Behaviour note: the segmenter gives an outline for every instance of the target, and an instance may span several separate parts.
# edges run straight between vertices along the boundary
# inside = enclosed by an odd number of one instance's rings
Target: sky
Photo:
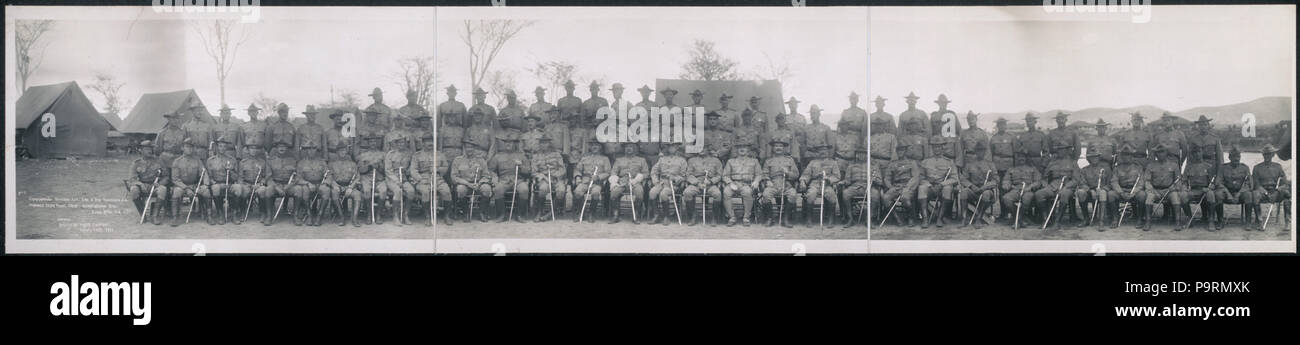
[[[953,100],[949,107],[958,113],[1013,112],[1147,105],[1178,111],[1200,106],[1233,104],[1268,96],[1295,95],[1295,8],[1291,6],[1154,6],[1149,23],[1131,23],[1132,14],[1048,14],[1039,7],[954,7],[878,8],[871,9],[871,100],[878,94],[889,99],[885,110],[896,115],[905,110],[904,96],[913,91],[920,97],[918,108],[933,112],[939,92]]]
[[[396,107],[406,103],[395,78],[398,58],[433,55],[434,10],[430,8],[413,9],[391,8],[280,8],[264,7],[260,23],[240,24],[236,31],[249,30],[251,36],[240,48],[226,86],[226,102],[234,109],[245,109],[257,94],[262,93],[289,105],[291,114],[299,114],[307,104],[328,103],[332,86],[336,95],[346,90],[354,91],[365,105],[372,101],[366,96],[375,87],[383,88],[386,104]],[[103,98],[87,88],[98,71],[112,74],[125,84],[120,92],[132,104],[145,93],[195,89],[209,110],[215,114],[221,103],[215,68],[193,29],[184,22],[180,14],[159,14],[146,7],[100,7],[90,11],[73,8],[21,8],[17,17],[58,19],[53,30],[41,39],[48,44],[44,61],[28,86],[77,81],[95,104],[103,111]],[[6,94],[16,95],[16,76],[7,76]],[[234,111],[233,117],[246,118],[245,111]],[[211,16],[196,19],[212,20]],[[235,13],[226,18],[238,18]]]
[[[835,114],[848,107],[849,92],[864,93],[867,88],[867,10],[862,8],[495,8],[489,11],[460,8],[440,8],[438,12],[438,47],[441,72],[440,85],[454,84],[461,90],[457,99],[468,104],[470,95],[469,53],[460,37],[465,20],[490,19],[535,20],[534,24],[506,44],[492,66],[494,70],[513,71],[516,75],[516,92],[531,99],[533,89],[543,83],[526,70],[543,61],[567,61],[578,66],[576,96],[588,98],[587,86],[593,78],[608,81],[601,89],[601,96],[610,99],[609,85],[618,81],[625,85],[624,97],[635,102],[641,98],[635,90],[644,84],[653,88],[657,78],[678,79],[688,46],[695,39],[714,41],[720,54],[738,62],[740,72],[757,72],[768,61],[764,54],[776,61],[788,59],[794,76],[783,82],[784,98],[794,96],[800,100],[800,112],[806,114],[813,103]],[[563,96],[563,90],[552,90],[546,95],[550,101]],[[689,102],[688,90],[680,90],[677,102]],[[824,115],[823,122],[833,123],[838,119]],[[440,89],[438,103],[445,98]]]

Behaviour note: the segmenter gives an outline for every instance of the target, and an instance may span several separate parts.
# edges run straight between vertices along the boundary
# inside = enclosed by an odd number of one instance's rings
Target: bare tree
[[[275,113],[275,107],[281,102],[274,98],[267,96],[260,92],[253,98],[253,103],[262,109],[261,115],[265,116]]]
[[[226,104],[226,81],[232,69],[239,47],[251,37],[251,33],[246,26],[241,26],[242,30],[234,30],[238,24],[238,20],[213,20],[211,24],[195,23],[192,27],[198,36],[207,54],[214,60],[220,91],[220,100],[221,104]]]
[[[117,115],[121,114],[121,112],[126,106],[126,104],[119,94],[120,88],[126,84],[123,82],[118,82],[114,75],[104,72],[97,72],[94,77],[94,81],[88,85],[88,88],[100,94],[104,99],[104,108],[105,112]]]
[[[403,58],[398,60],[399,71],[395,75],[396,82],[402,90],[403,98],[408,91],[415,91],[417,98],[416,103],[428,109],[433,109],[435,81],[434,79],[435,61],[432,56],[420,56],[416,57]]]
[[[766,63],[765,65],[760,67],[760,71],[755,75],[761,79],[774,80],[780,83],[784,86],[794,75],[793,71],[791,67],[790,56],[787,54],[779,59],[773,59],[767,52],[763,53]]]
[[[461,36],[462,40],[469,48],[470,70],[472,87],[479,87],[482,81],[488,76],[491,64],[504,45],[522,30],[534,24],[534,21],[510,20],[465,20],[464,25],[464,31]]]
[[[555,60],[554,61],[540,62],[534,67],[526,69],[548,87],[549,93],[553,98],[558,99],[563,93],[558,91],[565,81],[574,79],[577,74],[577,66],[567,61]]]
[[[736,80],[742,78],[737,69],[737,62],[723,56],[715,50],[715,42],[703,40],[695,40],[688,50],[688,60],[682,66],[681,78],[691,80]]]
[[[517,73],[510,71],[492,71],[486,77],[484,81],[487,85],[487,90],[495,101],[493,102],[498,109],[506,105],[506,101],[505,92],[514,88],[516,84],[516,79]]]
[[[20,84],[18,90],[19,96],[26,90],[30,76],[42,65],[47,44],[39,49],[39,55],[34,57],[31,54],[43,35],[54,28],[53,20],[21,20],[15,22],[15,50],[17,54],[17,70]]]

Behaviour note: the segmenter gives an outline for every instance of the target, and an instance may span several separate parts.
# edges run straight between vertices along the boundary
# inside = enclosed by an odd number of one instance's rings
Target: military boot
[[[1172,213],[1172,218],[1174,221],[1174,231],[1182,231],[1185,225],[1182,219],[1183,208],[1179,205],[1173,205],[1168,209],[1172,211],[1167,213]]]
[[[1142,207],[1142,222],[1138,227],[1144,231],[1151,231],[1151,220],[1152,216],[1151,214],[1154,208],[1150,206]]]
[[[936,210],[937,214],[935,218],[937,223],[935,224],[937,228],[943,228],[946,224],[945,219],[945,215],[948,208],[944,206],[948,203],[940,198],[939,206]]]
[[[160,215],[160,209],[165,208],[162,201],[156,201],[152,203],[149,211],[150,213],[151,222],[155,225],[162,225],[163,221],[163,216]]]
[[[610,217],[610,221],[609,219],[608,224],[615,224],[620,222],[621,220],[619,207],[612,207],[612,214]]]

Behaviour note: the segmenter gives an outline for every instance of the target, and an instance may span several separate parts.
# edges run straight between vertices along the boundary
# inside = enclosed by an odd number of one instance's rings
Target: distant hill
[[[1170,113],[1193,121],[1203,114],[1214,120],[1213,124],[1221,126],[1239,123],[1241,114],[1254,113],[1259,125],[1270,125],[1293,117],[1291,112],[1292,98],[1283,96],[1261,98],[1247,102],[1216,106],[1204,106]],[[1150,105],[1142,105],[1124,108],[1106,108],[1100,107],[1065,111],[1071,114],[1069,122],[1082,121],[1094,123],[1100,118],[1112,124],[1112,130],[1128,127],[1130,113],[1139,112],[1145,116],[1148,123],[1157,120],[1166,109]],[[1026,111],[1012,113],[982,113],[980,117],[980,127],[988,129],[993,128],[993,122],[999,117],[1003,117],[1013,123],[1022,123]],[[1033,111],[1039,118],[1039,128],[1055,128],[1053,116],[1060,110],[1054,109],[1045,111]]]

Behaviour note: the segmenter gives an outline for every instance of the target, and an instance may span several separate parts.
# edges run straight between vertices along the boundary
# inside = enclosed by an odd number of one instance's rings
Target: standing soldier
[[[391,122],[393,115],[393,110],[388,106],[383,103],[383,97],[382,90],[376,86],[368,96],[372,97],[373,103],[365,109],[367,116],[374,116],[374,121],[369,123],[376,125],[370,129],[382,131],[391,129]]]
[[[1134,163],[1145,165],[1149,156],[1149,152],[1152,142],[1152,138],[1149,132],[1143,128],[1143,117],[1138,111],[1131,114],[1131,128],[1119,133],[1117,143],[1119,147],[1120,161],[1129,160]]]
[[[408,170],[410,184],[414,185],[414,189],[417,196],[410,198],[420,200],[419,209],[424,210],[432,209],[431,205],[437,197],[438,207],[437,212],[445,217],[444,224],[451,225],[450,217],[444,212],[443,207],[451,201],[450,189],[443,177],[444,172],[438,169],[448,169],[448,164],[442,164],[446,162],[446,157],[436,157],[435,151],[436,145],[432,133],[426,133],[421,141],[421,149],[413,154]],[[425,226],[432,226],[434,220],[432,214],[426,214]]]
[[[664,146],[666,150],[651,170],[651,187],[649,191],[649,200],[657,204],[657,208],[647,207],[651,214],[650,224],[657,224],[661,219],[666,226],[671,223],[668,218],[669,214],[668,210],[672,210],[675,196],[681,193],[685,185],[685,177],[688,169],[687,160],[681,154],[682,142],[672,142]]]
[[[792,227],[785,211],[795,212],[802,208],[802,201],[797,190],[800,173],[797,161],[788,154],[788,141],[783,138],[775,138],[768,143],[772,146],[773,155],[763,162],[762,172],[759,178],[764,181],[760,203],[769,215],[767,226],[772,226],[779,221],[782,227]],[[778,115],[778,119],[782,118],[784,114]]]
[[[345,137],[343,134],[344,126],[347,124],[341,119],[344,112],[343,110],[336,110],[328,116],[334,125],[334,127],[325,131],[324,136],[324,147],[326,152],[333,153],[339,151],[348,152],[349,158],[354,151],[353,137]]]
[[[316,116],[318,112],[313,105],[307,105],[302,114],[306,115],[306,122],[296,128],[295,137],[295,148],[300,153],[309,145],[318,148],[325,142],[325,129],[320,124],[316,123]]]
[[[630,110],[634,105],[629,101],[622,97],[623,93],[624,87],[621,83],[614,83],[610,89],[613,98],[609,105],[612,110],[611,117],[617,118],[620,107],[626,110]],[[617,141],[612,141],[604,144],[603,152],[608,155],[616,155],[620,148]],[[598,127],[601,120],[597,120],[589,125],[593,127]],[[649,114],[649,110],[653,105],[647,107],[647,114]],[[595,131],[590,132],[595,134]]]
[[[271,226],[275,217],[274,213],[282,205],[274,202],[277,197],[282,197],[286,199],[281,203],[289,209],[294,209],[295,201],[292,197],[292,192],[289,185],[291,178],[296,179],[296,171],[297,161],[288,152],[289,143],[283,142],[276,142],[274,154],[266,161],[267,171],[261,180],[265,183],[256,191],[262,198],[262,221],[264,225]]]
[[[1014,213],[1010,218],[1013,223],[1035,205],[1037,197],[1035,193],[1043,182],[1039,169],[1023,161],[1023,156],[1018,156],[1013,167],[1008,170],[1002,181],[1001,190],[1006,191],[1002,196],[1002,204],[1003,213]],[[1018,201],[1021,206],[1015,206]]]
[[[471,142],[478,145],[485,150],[485,159],[491,157],[494,153],[496,139],[495,126],[495,109],[489,105],[484,103],[487,92],[479,88],[475,88],[474,93],[474,104],[469,111],[469,116],[470,124],[464,134],[466,142]]]
[[[796,163],[801,162],[801,147],[799,138],[801,131],[791,126],[788,115],[784,114],[778,114],[775,118],[776,127],[771,132],[767,139],[768,153],[767,158],[774,157],[774,147],[770,144],[778,140],[786,142],[786,154],[790,156]],[[852,138],[854,142],[859,141],[856,135]]]
[[[210,150],[215,144],[214,128],[213,124],[203,121],[204,118],[197,115],[203,108],[202,106],[197,104],[190,107],[190,120],[185,123],[181,128],[185,131],[186,137],[192,139],[196,146],[195,151],[196,157],[200,159],[207,159],[210,155]]]
[[[704,139],[705,151],[709,152],[720,160],[725,160],[729,158],[734,140],[734,134],[726,127],[723,119],[723,115],[717,112],[709,112],[705,114],[706,118],[705,137]],[[731,96],[724,94],[721,99],[729,99]]]
[[[958,218],[961,227],[966,226],[964,209],[973,204],[974,214],[971,219],[976,229],[980,229],[983,225],[987,225],[983,217],[992,204],[996,203],[998,198],[998,188],[1000,177],[996,166],[990,161],[986,159],[986,155],[968,152],[963,166],[959,169],[960,173],[958,174],[960,186],[957,198],[961,217]],[[973,126],[976,122],[974,117],[970,116],[967,121],[972,125],[971,130],[964,131],[962,135],[964,140],[976,133],[982,134],[983,130]]]
[[[467,111],[465,104],[456,100],[457,93],[457,89],[454,85],[450,85],[446,89],[447,100],[437,106],[439,128],[446,126],[462,126],[467,122],[465,118]]]
[[[579,159],[573,171],[573,193],[574,203],[578,199],[589,200],[592,204],[593,209],[605,207],[601,191],[605,181],[610,179],[611,164],[609,158],[600,152],[600,144],[595,136],[589,136],[588,152]],[[585,219],[593,219],[585,217],[585,206],[580,212]],[[575,222],[581,220],[575,218]]]
[[[912,134],[917,135],[928,136],[930,132],[928,128],[929,122],[929,118],[925,111],[916,107],[916,102],[919,98],[914,93],[910,93],[905,97],[908,109],[899,114],[899,124],[904,127],[900,135]],[[916,128],[907,128],[906,123],[916,122],[921,124]]]
[[[806,204],[805,213],[811,212],[814,207],[819,204],[824,208],[826,203],[831,203],[831,213],[825,210],[819,211],[831,217],[827,223],[834,225],[836,219],[842,216],[838,199],[839,194],[836,190],[842,182],[841,163],[831,157],[831,147],[824,146],[814,150],[815,158],[805,167],[800,180],[801,188],[805,190]]]
[[[1044,218],[1044,224],[1050,224],[1054,227],[1059,227],[1061,217],[1068,205],[1072,204],[1076,188],[1079,183],[1076,179],[1080,174],[1076,156],[1069,155],[1070,149],[1063,149],[1059,155],[1054,155],[1044,171],[1044,178],[1042,187],[1036,192],[1039,205],[1038,209]],[[1051,219],[1045,218],[1051,213]],[[1080,218],[1080,214],[1075,215]]]
[[[1262,150],[1263,161],[1253,167],[1252,184],[1255,188],[1254,198],[1254,211],[1255,223],[1259,225],[1260,210],[1260,204],[1267,203],[1279,203],[1284,216],[1278,219],[1282,226],[1283,231],[1289,230],[1291,214],[1290,209],[1290,182],[1287,178],[1284,170],[1280,164],[1271,160],[1277,151],[1271,144],[1265,144]],[[1264,228],[1261,226],[1256,228],[1263,232]],[[1272,209],[1267,212],[1271,213]]]
[[[922,173],[917,192],[917,197],[922,219],[922,229],[928,228],[932,220],[937,220],[937,227],[943,227],[945,223],[945,213],[949,208],[949,204],[955,200],[955,186],[958,182],[958,175],[956,162],[950,157],[954,156],[946,143],[934,140],[941,137],[937,134],[931,138],[931,142],[934,147],[932,154],[919,163]],[[937,200],[938,204],[932,216],[929,210],[928,200]]]
[[[1102,119],[1098,119],[1095,125],[1097,136],[1089,139],[1085,140],[1086,147],[1088,152],[1096,152],[1100,154],[1098,159],[1105,164],[1112,166],[1116,164],[1118,151],[1115,139],[1106,134],[1109,124]]]
[[[1016,152],[1022,158],[1020,161],[1025,164],[1032,166],[1040,171],[1046,167],[1048,159],[1047,149],[1049,147],[1049,140],[1046,134],[1038,130],[1036,126],[1037,117],[1031,112],[1026,114],[1025,119],[1027,131],[1018,135],[1016,144],[1017,148]]]
[[[1135,219],[1141,219],[1142,215],[1146,212],[1145,208],[1147,193],[1142,187],[1149,178],[1146,174],[1144,163],[1140,160],[1129,157],[1120,160],[1119,164],[1115,166],[1109,195],[1116,206],[1123,204],[1132,210],[1128,210],[1123,207],[1118,208],[1119,217],[1111,228],[1116,228],[1122,220],[1125,214],[1131,215]],[[1142,229],[1144,224],[1137,222],[1135,228]]]
[[[369,137],[364,143],[362,152],[356,157],[361,192],[360,197],[363,202],[357,205],[359,209],[366,209],[374,224],[382,224],[383,220],[374,212],[379,203],[388,193],[384,166],[386,153],[382,149],[380,142],[381,138],[375,137]],[[369,220],[366,224],[372,224]]]
[[[1211,120],[1204,115],[1201,115],[1195,122],[1197,133],[1193,137],[1189,138],[1190,157],[1189,161],[1206,161],[1217,167],[1222,164],[1223,151],[1221,141],[1218,136],[1214,133],[1210,124]]]
[[[1218,199],[1215,193],[1219,189],[1219,165],[1208,159],[1189,160],[1184,169],[1183,178],[1185,185],[1182,193],[1184,198],[1183,211],[1190,219],[1194,214],[1191,209],[1193,203],[1201,202],[1197,205],[1208,228],[1211,224],[1211,218],[1218,206]],[[1194,217],[1188,223],[1195,222]]]
[[[1177,124],[1178,121],[1186,121],[1172,115],[1167,111],[1163,113],[1161,118],[1162,126],[1157,126],[1153,135],[1154,145],[1164,145],[1167,149],[1172,150],[1180,163],[1185,161],[1189,158],[1187,155],[1190,151],[1187,138]],[[1164,127],[1162,132],[1160,127]]]
[[[418,103],[418,95],[413,89],[406,92],[405,96],[408,103],[397,110],[397,115],[408,120],[414,120],[430,116],[429,113],[423,106]]]
[[[558,208],[561,213],[553,216],[559,217],[572,210],[573,204],[569,186],[563,182],[567,166],[554,145],[552,137],[548,135],[542,135],[536,144],[539,148],[536,154],[530,159],[531,165],[530,170],[533,176],[533,184],[536,188],[538,194],[534,200],[541,202],[550,201],[552,206],[540,209],[546,213],[540,213],[535,221],[541,221],[551,217],[552,210]],[[559,205],[563,200],[563,208]]]
[[[651,166],[656,163],[659,153],[660,146],[658,142],[651,140],[646,140],[637,144],[640,155],[647,160],[647,164]],[[638,91],[643,99],[634,106],[644,109],[647,123],[650,123],[648,119],[651,110],[658,106],[649,97],[655,91],[647,86],[649,85],[643,85]],[[608,156],[617,156],[620,144],[616,142],[605,143],[606,146],[604,152]],[[645,133],[647,139],[649,133]]]
[[[489,207],[498,213],[498,222],[508,222],[510,214],[506,210],[503,200],[507,193],[514,194],[511,207],[515,209],[514,213],[515,221],[523,223],[528,211],[526,207],[529,203],[530,189],[527,178],[532,173],[531,166],[523,153],[518,151],[518,140],[508,136],[498,136],[498,146],[500,150],[488,160],[488,166],[491,172],[497,176]],[[525,205],[521,209],[520,205]]]
[[[690,214],[690,225],[695,225],[699,223],[695,214],[696,205],[694,199],[703,192],[705,207],[711,206],[714,211],[718,210],[717,205],[721,205],[721,190],[718,186],[722,179],[723,162],[718,158],[718,152],[716,147],[706,146],[702,153],[693,156],[688,159],[689,170],[686,178],[687,184],[682,194],[686,204],[687,213]],[[709,119],[716,121],[718,115],[710,112]]]
[[[865,214],[865,210],[855,210],[854,206],[859,204],[859,200],[865,204],[864,207],[871,205],[870,197],[880,197],[874,193],[870,193],[869,183],[872,178],[872,171],[868,163],[869,151],[866,145],[858,145],[854,162],[847,166],[844,172],[846,184],[842,193],[843,199],[847,202],[849,206],[845,207],[848,218],[845,228],[849,228],[856,225],[860,214]]]
[[[1077,133],[1068,127],[1068,118],[1070,114],[1058,111],[1055,117],[1057,127],[1049,131],[1047,136],[1049,140],[1049,150],[1052,159],[1067,158],[1077,161],[1080,155],[1079,148],[1080,150],[1079,139]]]
[[[231,189],[235,202],[232,206],[238,211],[233,219],[233,224],[240,225],[247,216],[246,212],[251,212],[251,207],[248,203],[255,202],[252,198],[255,191],[262,186],[269,177],[266,167],[266,163],[264,147],[259,144],[249,144],[244,147],[246,151],[238,164],[239,171],[237,175],[241,179],[232,183]]]
[[[496,118],[499,128],[500,133],[504,133],[512,138],[519,138],[525,128],[524,128],[527,111],[523,106],[518,103],[517,96],[513,89],[506,89],[505,94],[507,104],[501,109],[499,114]]]
[[[942,134],[945,123],[951,121],[954,131],[951,135],[952,138],[956,138],[962,132],[954,111],[948,109],[947,105],[952,102],[943,94],[940,94],[938,98],[934,102],[939,105],[939,109],[931,113],[929,118],[930,124],[930,136],[935,137],[949,137],[943,133]],[[947,115],[951,115],[950,120],[945,119]]]
[[[986,131],[978,126],[978,115],[972,111],[968,111],[966,117],[968,128],[962,131],[960,135],[961,147],[963,152],[962,159],[962,167],[975,160],[989,161],[993,160],[990,148],[990,136]]]
[[[574,95],[575,83],[571,80],[566,80],[564,85],[566,96],[557,100],[556,105],[560,112],[559,119],[561,126],[565,129],[565,133],[564,137],[567,141],[567,146],[562,146],[562,153],[570,163],[577,161],[581,156],[587,152],[585,148],[586,143],[585,136],[579,136],[575,134],[575,129],[580,126],[577,120],[578,116],[581,111],[582,100]]]
[[[153,142],[146,140],[140,143],[142,149],[142,157],[132,163],[128,179],[129,181],[128,198],[134,202],[137,209],[142,213],[149,212],[144,218],[151,219],[154,225],[162,225],[162,220],[158,214],[160,208],[164,208],[163,202],[167,197],[170,170],[158,156]],[[148,193],[153,189],[152,196]],[[149,207],[145,211],[146,203]]]
[[[996,132],[989,138],[989,147],[991,155],[991,160],[996,168],[998,176],[1002,176],[1013,166],[1016,150],[1016,136],[1006,131],[1006,126],[1007,120],[1003,118],[998,118],[995,122]]]
[[[589,86],[590,97],[582,103],[579,120],[579,124],[588,131],[593,130],[596,124],[595,119],[597,111],[602,108],[609,106],[608,100],[599,96],[599,91],[600,83],[594,80]]]
[[[254,104],[250,104],[247,109],[248,121],[239,125],[240,131],[236,144],[241,148],[244,148],[246,153],[255,154],[259,157],[265,157],[268,147],[269,140],[267,137],[267,122],[257,118],[261,109]],[[248,146],[256,146],[257,150],[251,151],[246,150]]]
[[[547,89],[540,86],[537,86],[534,91],[536,101],[527,108],[527,115],[539,117],[544,120],[544,124],[549,125],[559,120],[558,118],[555,118],[550,115],[550,110],[555,108],[555,106],[545,100],[545,96]]]
[[[459,116],[448,116],[438,128],[437,132],[438,149],[439,155],[444,155],[449,157],[449,159],[453,159],[462,155],[464,142],[466,141],[466,125],[468,120],[463,114]]]
[[[832,145],[834,141],[834,131],[825,124],[820,121],[822,109],[815,104],[810,107],[810,113],[811,123],[803,128],[802,139],[799,144],[802,151],[800,154],[800,166],[805,166],[811,159],[808,153],[807,147],[812,146]],[[894,145],[891,140],[889,144],[889,149],[892,150]],[[873,144],[881,144],[884,142],[878,141],[873,141]],[[714,137],[706,133],[707,137]]]
[[[738,150],[741,145],[748,145],[752,151],[757,148],[762,141],[762,136],[763,130],[760,124],[756,122],[755,116],[755,112],[745,111],[741,116],[741,123],[735,128],[732,142],[733,148]]]
[[[487,146],[474,142],[466,142],[465,155],[455,158],[452,163],[451,172],[451,180],[456,186],[456,195],[462,198],[465,203],[461,208],[471,207],[474,197],[470,193],[477,193],[477,200],[492,197],[492,186],[496,183],[497,176],[489,169],[486,159]],[[479,221],[487,222],[487,215],[483,212],[479,212]],[[466,213],[466,221],[471,222],[472,214]]]
[[[792,96],[786,103],[789,109],[789,113],[785,114],[787,122],[796,133],[802,133],[803,129],[808,123],[807,118],[798,112],[798,106],[801,102]],[[791,156],[797,159],[800,155],[800,151],[795,150],[798,146],[798,141],[790,143],[791,150],[790,152]],[[856,127],[854,130],[860,132],[861,127]]]
[[[405,134],[401,134],[385,138],[389,145],[384,156],[383,171],[386,178],[387,192],[383,209],[392,212],[393,223],[398,226],[410,224],[407,212],[410,205],[410,196],[415,193],[414,186],[409,184],[409,172],[405,169],[410,166],[411,156],[409,149],[409,141]],[[405,121],[395,119],[397,124]]]
[[[726,211],[729,217],[728,226],[733,226],[737,223],[738,219],[734,209],[734,205],[731,199],[737,197],[742,199],[743,205],[743,219],[746,226],[750,225],[754,195],[760,181],[758,174],[762,169],[758,159],[753,157],[753,144],[749,142],[741,142],[737,141],[734,147],[738,153],[726,162],[722,172],[724,186],[724,203]],[[753,116],[746,115],[742,117],[747,119]]]
[[[894,115],[884,111],[884,107],[887,99],[878,95],[876,99],[873,102],[876,108],[875,112],[871,113],[869,117],[872,129],[872,132],[885,132],[893,134],[897,132],[897,126],[895,122]],[[878,131],[875,127],[881,127]]]
[[[237,156],[236,147],[232,145],[235,144],[240,132],[240,126],[231,121],[231,111],[233,110],[224,104],[220,110],[220,115],[219,122],[213,125],[213,131],[215,136],[219,138],[224,137],[229,143],[226,150],[222,151],[233,157]]]
[[[168,113],[163,115],[166,120],[164,127],[156,136],[156,144],[155,149],[161,148],[160,160],[165,167],[170,167],[172,161],[183,154],[183,149],[186,137],[186,132],[179,127],[180,119],[178,113]]]
[[[740,112],[729,107],[730,102],[733,96],[725,93],[722,93],[719,99],[720,107],[710,112],[719,115],[720,127],[723,131],[733,132],[740,124]],[[724,152],[722,156],[727,156],[730,154]]]
[[[303,158],[298,161],[295,167],[297,174],[295,185],[291,187],[294,198],[299,201],[294,214],[294,224],[301,227],[305,221],[310,226],[319,226],[321,213],[326,208],[322,207],[318,208],[313,206],[313,195],[316,199],[327,200],[329,198],[323,198],[318,194],[328,194],[331,190],[323,186],[325,175],[328,168],[326,161],[318,154],[319,145],[309,140],[303,143],[302,152]]]
[[[858,106],[859,96],[856,92],[850,92],[849,99],[850,107],[844,110],[841,114],[841,118],[837,125],[837,130],[842,132],[848,130],[850,130],[856,133],[860,133],[864,130],[868,120],[867,112]]]
[[[742,113],[742,123],[747,116],[753,125],[752,127],[757,129],[756,133],[759,135],[755,137],[755,142],[753,148],[757,151],[753,152],[760,158],[764,158],[760,145],[765,142],[765,137],[768,133],[770,119],[768,114],[760,108],[761,97],[753,96],[749,100],[749,106]],[[738,128],[737,133],[741,133]]]
[[[1146,197],[1146,206],[1148,211],[1143,217],[1143,231],[1150,230],[1150,221],[1154,208],[1158,204],[1164,205],[1165,214],[1173,214],[1173,219],[1175,223],[1175,231],[1182,230],[1181,212],[1182,196],[1179,191],[1180,186],[1176,184],[1181,178],[1180,165],[1178,159],[1178,152],[1181,152],[1178,146],[1170,146],[1158,144],[1155,150],[1158,158],[1157,162],[1148,164],[1146,172],[1148,178],[1144,179],[1145,189],[1149,192]]]
[[[182,218],[189,214],[181,215],[182,198],[192,197],[192,208],[197,208],[202,216],[209,192],[202,183],[201,177],[205,168],[203,157],[199,157],[197,150],[199,143],[191,138],[186,138],[182,156],[176,158],[171,165],[170,181],[173,185],[171,189],[171,209],[173,220],[171,226],[180,226]]]
[[[332,146],[328,163],[328,169],[331,173],[323,184],[327,189],[328,193],[322,193],[321,197],[324,201],[327,208],[333,205],[333,209],[338,212],[339,226],[347,224],[349,214],[352,224],[356,227],[361,226],[357,221],[357,215],[362,195],[356,183],[360,181],[358,165],[353,159],[353,150]]]
[[[296,147],[296,143],[295,138],[296,130],[293,125],[289,122],[288,115],[289,107],[283,103],[279,103],[276,108],[277,116],[275,121],[267,124],[266,132],[271,145],[273,147],[280,144],[284,144],[290,147]]]
[[[1230,148],[1228,155],[1229,163],[1222,165],[1219,171],[1219,189],[1217,193],[1218,206],[1215,210],[1218,220],[1215,229],[1222,229],[1226,221],[1224,210],[1224,204],[1242,204],[1242,218],[1246,229],[1250,231],[1253,208],[1256,203],[1253,198],[1250,167],[1240,162],[1241,153],[1235,145]]]
[[[1106,192],[1111,184],[1111,177],[1113,173],[1112,165],[1107,163],[1101,159],[1106,156],[1099,150],[1094,150],[1090,146],[1086,154],[1089,165],[1079,170],[1078,180],[1078,187],[1075,193],[1076,202],[1080,206],[1079,213],[1082,218],[1076,227],[1081,228],[1094,222],[1098,231],[1104,231],[1108,212],[1112,207],[1113,196],[1116,192]]]
[[[882,209],[886,209],[884,217],[888,217],[889,209],[893,209],[893,213],[897,214],[896,219],[898,225],[903,226],[905,220],[908,227],[914,226],[916,217],[910,214],[918,185],[923,172],[919,164],[919,160],[924,158],[923,151],[918,150],[904,151],[904,155],[882,170],[885,176],[884,181],[885,192],[881,201],[890,205],[881,205]],[[903,127],[904,133],[920,128],[919,122],[903,122],[910,125]],[[904,136],[914,136],[912,133]]]
[[[228,189],[232,183],[238,183],[240,170],[237,160],[229,149],[230,141],[225,136],[217,136],[216,141],[218,150],[212,156],[206,160],[205,165],[209,170],[207,184],[209,188],[209,194],[222,209],[212,209],[207,213],[210,225],[220,224],[224,225],[229,217],[230,197]],[[215,216],[215,212],[222,212],[220,218]]]
[[[919,164],[920,160],[927,156],[927,152],[928,138],[925,133],[925,123],[920,120],[905,120],[899,123],[902,127],[902,135],[898,136],[896,151],[903,156],[909,156]]]
[[[633,143],[624,143],[624,154],[616,159],[611,168],[611,176],[609,177],[611,206],[613,210],[613,216],[609,223],[612,224],[617,223],[621,220],[619,203],[623,194],[628,193],[634,204],[644,194],[644,187],[642,183],[649,170],[646,160],[637,155],[637,146]],[[634,217],[633,222],[639,225],[639,220]]]

